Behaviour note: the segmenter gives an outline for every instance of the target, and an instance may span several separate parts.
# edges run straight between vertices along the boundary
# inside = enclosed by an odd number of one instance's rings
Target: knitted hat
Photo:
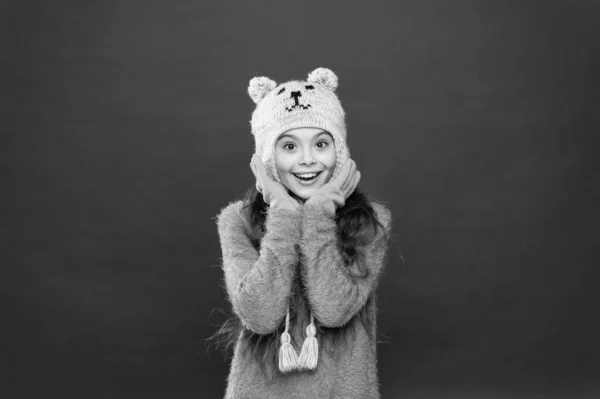
[[[257,105],[252,115],[251,123],[252,133],[255,139],[255,152],[262,160],[268,175],[275,180],[282,183],[277,172],[274,157],[276,141],[281,134],[291,129],[298,128],[320,128],[332,134],[336,151],[336,166],[331,179],[337,177],[344,163],[350,156],[346,141],[345,113],[338,98],[334,92],[338,86],[338,78],[332,71],[326,68],[317,68],[309,74],[306,81],[293,80],[279,85],[268,77],[256,77],[250,80],[248,90],[249,95]],[[257,181],[257,189],[262,192],[261,187]]]
[[[334,92],[338,85],[338,78],[331,70],[324,68],[317,68],[309,74],[306,81],[293,80],[279,85],[274,81],[266,77],[256,77],[250,80],[248,93],[257,105],[251,120],[252,133],[255,138],[255,152],[263,161],[267,174],[281,184],[275,162],[275,143],[282,133],[295,128],[320,128],[330,133],[333,137],[336,153],[336,165],[331,180],[338,176],[343,165],[350,156],[346,141],[345,114],[339,100]],[[281,346],[279,352],[279,370],[285,373],[295,370],[311,370],[316,368],[318,360],[318,344],[312,311],[310,317],[311,322],[306,328],[306,336],[299,356],[291,345],[291,338],[289,334],[290,312],[288,307],[286,312],[285,329],[281,336]],[[256,186],[261,193],[262,189],[257,179]]]

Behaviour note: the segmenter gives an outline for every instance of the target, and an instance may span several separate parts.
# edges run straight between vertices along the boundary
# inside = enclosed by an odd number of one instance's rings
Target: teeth
[[[305,178],[312,178],[317,176],[317,173],[307,173],[305,174],[297,174],[298,177]]]

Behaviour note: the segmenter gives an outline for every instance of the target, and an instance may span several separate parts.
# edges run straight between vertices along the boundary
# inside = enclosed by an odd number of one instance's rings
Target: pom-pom
[[[267,77],[255,77],[250,80],[248,88],[248,93],[249,95],[255,103],[259,103],[265,96],[277,86],[276,82],[271,79]]]
[[[332,91],[336,90],[338,86],[338,79],[334,72],[329,69],[320,67],[314,70],[308,76],[308,81],[316,83],[324,86],[328,88]]]

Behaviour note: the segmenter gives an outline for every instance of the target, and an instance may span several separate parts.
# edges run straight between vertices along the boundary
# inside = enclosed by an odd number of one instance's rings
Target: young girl
[[[227,295],[233,307],[234,318],[220,330],[223,335],[228,328],[235,345],[225,398],[265,399],[300,398],[379,398],[376,352],[376,288],[383,268],[391,222],[390,212],[384,205],[368,201],[356,188],[361,176],[347,149],[344,111],[336,95],[337,77],[331,70],[319,68],[309,74],[307,81],[291,81],[278,85],[270,79],[262,77],[251,79],[248,92],[257,105],[251,121],[256,148],[250,165],[257,181],[243,200],[229,204],[217,217]]]

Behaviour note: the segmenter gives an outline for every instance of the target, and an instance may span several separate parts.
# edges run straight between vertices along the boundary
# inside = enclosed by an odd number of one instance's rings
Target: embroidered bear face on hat
[[[350,156],[346,141],[345,113],[335,92],[338,86],[337,76],[330,70],[326,68],[317,68],[309,74],[306,81],[293,80],[279,85],[274,81],[266,77],[256,77],[250,80],[248,93],[257,105],[252,115],[251,123],[252,133],[255,139],[255,153],[260,157],[264,164],[267,172],[273,179],[281,183],[274,162],[275,144],[279,136],[290,129],[307,127],[323,129],[332,135],[336,151],[336,167],[333,174],[332,179],[338,175],[344,163]],[[261,190],[257,182],[257,189]]]

